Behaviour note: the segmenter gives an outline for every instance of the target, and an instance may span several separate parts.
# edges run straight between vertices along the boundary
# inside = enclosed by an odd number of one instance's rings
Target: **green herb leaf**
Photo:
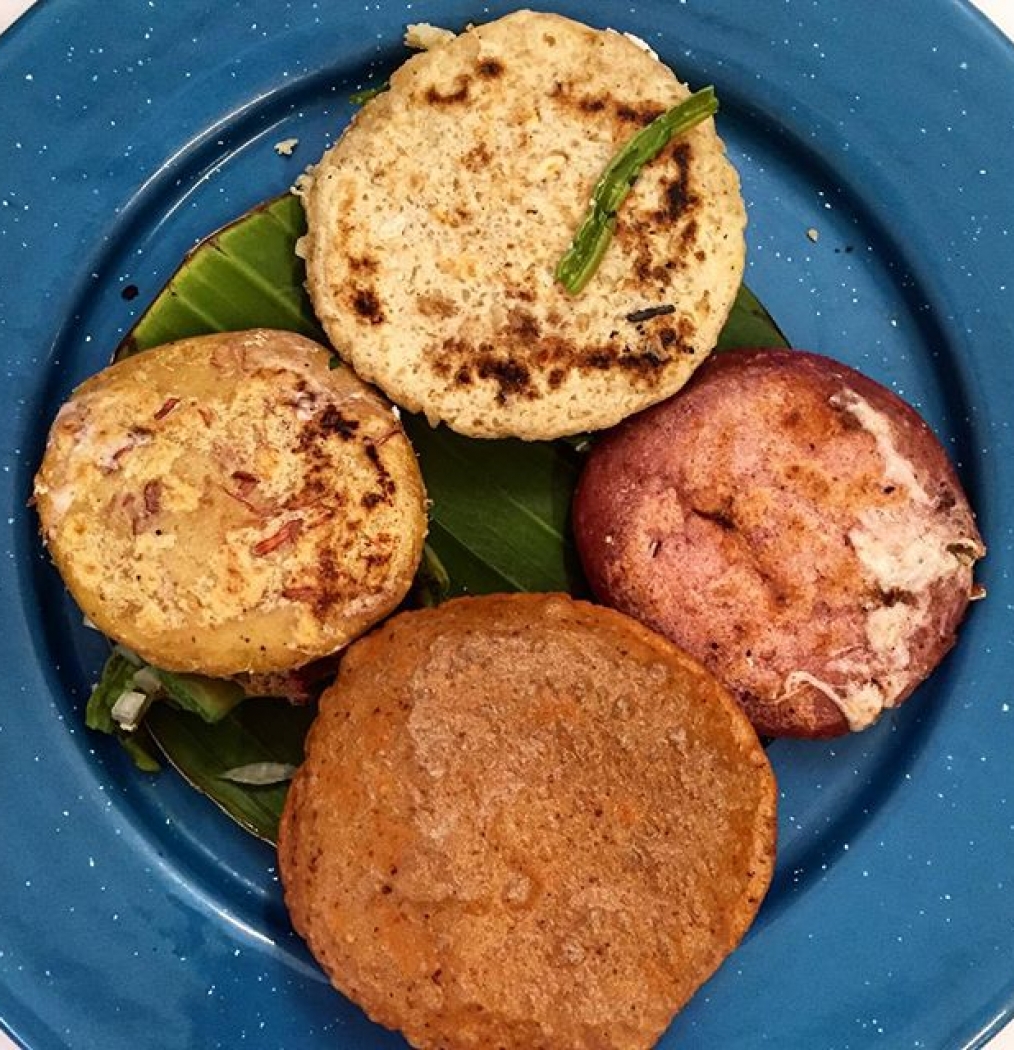
[[[272,843],[277,841],[278,825],[288,786],[284,781],[261,786],[237,783],[222,776],[228,771],[260,763],[297,767],[302,761],[305,735],[315,714],[315,708],[293,706],[282,700],[249,700],[216,724],[208,724],[193,714],[175,709],[166,704],[157,704],[149,712],[146,725],[166,758],[194,788],[206,795],[242,826],[260,838]]]
[[[593,190],[591,205],[568,250],[560,260],[555,271],[556,278],[572,294],[578,294],[586,285],[597,269],[611,241],[618,211],[644,166],[658,155],[673,138],[686,132],[717,112],[718,106],[713,87],[708,86],[693,94],[681,103],[661,115],[634,135],[616,154],[600,177]]]

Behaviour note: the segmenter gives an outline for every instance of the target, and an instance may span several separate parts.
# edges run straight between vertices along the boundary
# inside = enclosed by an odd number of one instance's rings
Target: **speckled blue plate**
[[[973,609],[957,649],[910,703],[867,733],[830,745],[779,742],[770,749],[782,789],[780,860],[771,893],[747,941],[679,1018],[661,1045],[709,1048],[955,1048],[977,1046],[1009,1017],[1014,1001],[1014,655],[1011,642],[1012,530],[1001,509],[1014,507],[1011,356],[1014,351],[1014,52],[982,18],[956,0],[668,0],[605,0],[592,8],[572,0],[558,9],[640,34],[693,84],[715,83],[724,105],[720,124],[741,171],[751,219],[749,280],[796,344],[839,357],[893,387],[925,413],[958,463],[991,550],[981,574],[990,596]],[[0,41],[0,354],[6,410],[2,413],[3,630],[0,634],[0,1011],[5,1026],[29,1048],[372,1048],[405,1046],[331,991],[285,919],[272,854],[168,773],[152,780],[136,773],[113,744],[82,729],[82,705],[101,661],[102,643],[84,627],[42,554],[27,499],[49,421],[72,386],[104,363],[121,335],[196,239],[289,184],[349,119],[349,92],[400,62],[403,23],[422,19],[453,26],[507,12],[509,4],[446,0],[359,4],[305,0],[46,0]],[[289,136],[301,140],[291,160],[271,146]]]

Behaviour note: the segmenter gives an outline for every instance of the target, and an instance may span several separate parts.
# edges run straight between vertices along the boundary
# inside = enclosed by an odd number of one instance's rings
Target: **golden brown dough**
[[[425,496],[413,451],[389,405],[344,367],[330,369],[330,351],[293,333],[258,330],[192,338],[156,348],[111,366],[81,385],[56,417],[34,489],[45,542],[71,593],[97,627],[161,668],[218,675],[286,671],[333,652],[391,611],[406,593],[419,559],[426,525]]]
[[[559,595],[502,595],[452,601],[436,609],[400,614],[348,649],[336,685],[326,693],[284,811],[279,844],[280,871],[292,920],[335,985],[383,1025],[401,1029],[414,1046],[430,1050],[644,1050],[654,1044],[673,1016],[744,935],[766,890],[773,866],[776,792],[772,773],[754,732],[731,697],[698,663],[624,615]]]

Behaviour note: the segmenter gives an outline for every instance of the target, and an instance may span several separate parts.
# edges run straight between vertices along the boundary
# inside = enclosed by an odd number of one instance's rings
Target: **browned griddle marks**
[[[379,269],[379,264],[377,260],[368,256],[350,256],[348,260],[349,267],[353,272],[362,273],[374,273]]]
[[[681,229],[679,237],[681,245],[686,249],[697,240],[699,232],[699,228],[696,218],[691,218]],[[700,256],[695,252],[695,258]]]
[[[536,317],[526,310],[514,309],[508,313],[507,328],[510,335],[516,338],[530,343],[538,340],[541,334],[541,329]]]
[[[665,190],[666,208],[657,218],[676,221],[699,203],[699,197],[690,189],[690,168],[692,157],[691,145],[685,141],[680,141],[670,150],[670,157],[677,170],[676,176],[667,185]]]
[[[656,332],[639,347],[607,343],[583,348],[564,338],[540,333],[537,320],[517,310],[500,335],[497,349],[492,341],[485,340],[476,345],[456,337],[446,338],[431,358],[431,368],[444,380],[464,389],[482,380],[496,385],[496,400],[502,405],[512,398],[536,399],[539,395],[538,376],[544,376],[549,389],[558,389],[570,373],[599,373],[617,370],[648,386],[657,384],[661,372],[677,353],[693,354],[694,350],[681,333],[669,327]],[[692,323],[688,323],[688,335],[693,333]]]
[[[479,360],[476,371],[479,378],[493,381],[498,385],[497,401],[502,404],[511,396],[523,395],[531,397],[535,395],[531,375],[527,367],[518,360],[490,354]]]
[[[429,85],[425,92],[425,99],[430,104],[439,106],[461,104],[467,102],[469,98],[469,92],[470,78],[466,75],[462,74],[455,80],[456,86],[451,92],[442,92],[433,84]]]
[[[334,404],[328,404],[318,418],[318,427],[322,436],[333,434],[344,440],[351,440],[359,429],[359,421],[345,417]]]
[[[494,159],[486,143],[480,142],[462,156],[462,165],[465,170],[476,173],[486,170]],[[470,217],[468,213],[461,209],[462,214],[458,216],[464,220]]]
[[[556,81],[549,93],[549,98],[563,108],[572,110],[584,117],[599,115],[610,118],[623,125],[635,124],[641,126],[649,124],[665,112],[664,107],[648,104],[632,104],[616,98],[608,93],[603,93],[591,95],[578,93],[574,84]]]
[[[382,460],[378,447],[372,441],[367,443],[364,450],[366,457],[374,468],[377,475],[379,489],[385,497],[392,497],[396,490],[396,483]]]
[[[352,292],[351,303],[356,314],[371,324],[375,325],[383,323],[385,319],[378,297],[373,289],[361,287],[355,287]]]
[[[480,76],[489,79],[500,77],[504,71],[504,66],[500,61],[494,58],[484,58],[478,64],[478,71]]]
[[[311,577],[314,581],[312,585],[302,585],[295,580],[287,586],[287,596],[310,606],[318,617],[325,618],[334,607],[341,608],[348,600],[350,595],[360,592],[363,581],[352,579],[347,571],[339,563],[332,549],[326,546],[318,548],[314,570]],[[374,538],[373,547],[361,560],[368,569],[375,571],[378,579],[383,577],[385,568],[390,563],[392,555],[392,545],[388,534],[383,533]],[[346,524],[346,547],[357,543],[362,527],[362,519],[350,517]]]
[[[419,296],[416,301],[416,307],[423,316],[447,319],[455,316],[458,312],[458,307],[451,299],[438,293],[432,293]]]
[[[311,455],[321,452],[320,444],[332,435],[344,441],[353,440],[361,425],[358,420],[343,415],[336,405],[330,403],[303,425],[296,447],[297,452]]]
[[[664,108],[656,106],[644,105],[638,106],[616,103],[615,108],[616,115],[621,121],[645,126],[651,123],[665,112]]]

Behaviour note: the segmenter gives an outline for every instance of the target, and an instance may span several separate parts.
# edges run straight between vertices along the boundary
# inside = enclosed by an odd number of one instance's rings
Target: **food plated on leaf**
[[[310,733],[307,757],[290,789],[279,840],[280,873],[292,919],[337,987],[421,1050],[478,1050],[490,1047],[649,1050],[680,1008],[743,937],[768,887],[774,862],[776,786],[764,750],[733,698],[703,667],[654,633],[619,613],[559,595],[514,595],[456,599],[434,609],[405,612],[352,646]]]
[[[411,447],[391,406],[344,367],[333,368],[331,351],[293,333],[259,329],[184,339],[117,362],[79,387],[58,414],[34,488],[45,543],[75,598],[95,627],[160,669],[225,677],[293,671],[337,651],[395,608],[408,592],[421,555],[425,526],[425,491]]]
[[[295,923],[336,985],[419,1047],[648,1047],[748,929],[770,880],[774,847],[774,783],[756,732],[816,737],[862,729],[906,697],[945,654],[974,589],[971,568],[984,551],[969,504],[944,453],[916,412],[879,385],[828,359],[786,350],[713,352],[736,312],[743,268],[743,202],[708,107],[637,42],[555,16],[522,12],[458,35],[438,34],[427,53],[408,61],[300,185],[309,227],[300,242],[310,296],[334,350],[276,330],[212,335],[141,349],[85,384],[59,414],[35,488],[45,540],[71,591],[93,623],[146,663],[103,700],[121,736],[139,730],[144,714],[121,700],[178,702],[161,671],[238,677],[248,692],[324,658],[340,664],[286,804],[280,840],[281,872]],[[594,593],[639,621],[556,594],[446,601],[453,593],[508,590],[513,566],[531,553],[510,529],[525,518],[563,563],[573,548],[564,484],[533,493],[523,464],[545,455],[586,467],[575,504],[575,535]],[[499,438],[578,440],[519,446],[499,561],[480,546],[495,508],[472,507],[452,533],[439,523],[447,476],[457,472],[461,452],[491,466],[504,452]],[[257,761],[239,768],[252,793],[287,780],[293,768]],[[380,622],[401,604],[441,606]],[[423,551],[429,488],[432,548]],[[402,418],[383,395],[426,419]]]

